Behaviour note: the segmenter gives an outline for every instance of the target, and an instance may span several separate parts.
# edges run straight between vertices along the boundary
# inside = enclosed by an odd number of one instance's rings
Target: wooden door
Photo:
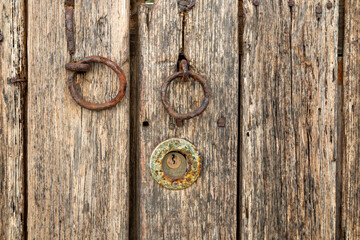
[[[0,35],[0,239],[360,239],[360,169],[360,124],[360,44],[359,40],[360,0],[237,0],[156,1],[133,0],[45,0],[41,1],[1,0]],[[122,69],[127,81],[126,95],[114,107],[100,111],[89,110],[78,105],[69,92],[67,80],[71,73],[64,65],[89,56],[102,56],[110,59]],[[151,154],[160,143],[173,138],[185,139],[197,148],[202,162],[200,176],[194,184],[184,190],[168,190],[155,181],[150,170]],[[209,105],[201,115],[184,121],[182,126],[164,109],[161,92],[163,83],[168,77],[181,70],[180,61],[186,59],[189,70],[203,77],[209,87],[210,97]],[[114,97],[121,86],[115,73],[104,64],[91,63],[89,72],[77,74],[74,88],[84,100],[95,103],[105,102]],[[183,82],[179,78],[170,84],[167,99],[175,111],[188,114],[200,107],[205,96],[202,86],[193,79]]]

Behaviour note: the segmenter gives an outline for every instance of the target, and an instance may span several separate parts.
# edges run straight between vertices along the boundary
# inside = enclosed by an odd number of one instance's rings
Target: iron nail
[[[333,5],[332,2],[328,2],[327,4],[327,8],[330,9],[331,9]]]
[[[253,5],[258,6],[259,5],[259,1],[257,0],[253,0]]]
[[[295,4],[294,0],[289,0],[288,5],[290,6],[288,7],[293,7]]]
[[[221,117],[217,122],[217,126],[222,128],[225,127],[225,118]]]
[[[176,119],[176,125],[179,127],[183,127],[184,125],[184,123],[182,119]]]
[[[21,82],[19,83],[23,82],[26,82],[26,79],[13,78],[9,78],[8,81],[9,85],[10,84]]]
[[[317,6],[316,9],[316,14],[321,14],[322,12],[322,8],[319,6]]]

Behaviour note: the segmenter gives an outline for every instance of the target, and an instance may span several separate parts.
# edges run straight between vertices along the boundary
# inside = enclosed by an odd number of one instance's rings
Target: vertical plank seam
[[[241,127],[243,123],[242,120],[242,86],[241,82],[242,72],[242,64],[243,56],[242,58],[243,52],[242,53],[243,46],[243,33],[244,29],[243,25],[243,15],[241,14],[243,9],[243,0],[238,0],[238,31],[239,31],[238,36],[238,45],[240,50],[239,53],[239,63],[238,86],[238,127],[238,134],[237,157],[237,213],[237,228],[236,233],[237,239],[241,240],[242,238],[241,230],[242,222],[242,213],[243,209],[242,200],[242,186],[243,182],[242,165],[242,154],[241,156],[242,150],[242,132]]]
[[[139,199],[140,185],[138,179],[139,171],[138,148],[138,137],[140,124],[139,123],[139,112],[138,82],[137,84],[138,76],[138,69],[139,61],[138,56],[139,46],[138,7],[140,4],[145,3],[145,0],[131,0],[130,5],[130,21],[132,21],[132,26],[130,23],[130,80],[131,84],[130,95],[130,109],[129,113],[130,125],[130,153],[129,176],[129,210],[128,219],[129,223],[128,236],[129,239],[138,239],[139,237],[138,231],[139,227]],[[132,58],[134,57],[135,61]]]
[[[294,149],[295,153],[295,163],[297,166],[296,159],[298,155],[296,151],[297,150],[296,145],[296,131],[294,126],[295,120],[293,105],[293,81],[294,83],[293,76],[293,54],[292,50],[293,44],[293,40],[292,36],[293,32],[293,15],[294,13],[293,8],[294,6],[289,5],[290,9],[290,17],[289,38],[289,45],[290,69],[290,101],[291,117],[289,125],[291,124],[292,125],[295,143]],[[285,236],[288,236],[288,231],[289,225],[290,224],[286,223],[286,231]],[[286,211],[286,219],[289,219],[288,215],[289,215],[288,211]],[[285,141],[287,140],[285,136],[283,141],[284,141],[283,145],[286,146]],[[284,150],[284,157],[286,160],[286,150]],[[284,89],[284,96],[286,92],[285,86]],[[288,199],[286,199],[286,206],[288,203]],[[285,117],[285,123],[287,118],[286,119]],[[298,178],[298,176],[295,177]],[[286,170],[286,165],[285,168]]]
[[[24,84],[22,91],[23,94],[22,99],[22,116],[21,116],[23,124],[22,135],[23,133],[23,177],[23,193],[24,201],[23,232],[24,240],[28,239],[28,233],[27,229],[28,223],[28,176],[28,163],[27,150],[28,134],[27,113],[28,115],[27,109],[28,103],[27,99],[28,95],[28,84]],[[29,82],[28,73],[28,49],[27,34],[29,29],[28,26],[28,0],[24,0],[24,29],[25,27],[23,39],[24,45],[24,49],[25,67],[23,75]]]
[[[338,106],[337,117],[339,122],[338,133],[337,154],[338,154],[337,158],[336,169],[337,174],[336,179],[336,224],[335,235],[336,239],[344,239],[344,227],[342,222],[342,218],[343,212],[342,213],[343,191],[343,170],[344,158],[343,153],[346,153],[345,148],[345,137],[344,132],[345,128],[344,115],[344,97],[343,74],[343,57],[345,41],[344,42],[345,35],[345,31],[344,27],[345,21],[345,0],[340,0],[338,9],[339,13],[338,28],[338,92]]]

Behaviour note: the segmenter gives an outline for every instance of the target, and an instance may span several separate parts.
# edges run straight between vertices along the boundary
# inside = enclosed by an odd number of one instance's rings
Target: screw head
[[[327,8],[330,9],[331,9],[333,5],[332,2],[328,2],[327,4]]]
[[[259,0],[254,0],[252,1],[254,6],[258,6],[259,4]]]
[[[295,1],[293,0],[289,0],[288,5],[289,7],[293,7],[295,5]]]
[[[316,14],[321,14],[322,12],[322,8],[319,6],[317,6],[316,9]]]

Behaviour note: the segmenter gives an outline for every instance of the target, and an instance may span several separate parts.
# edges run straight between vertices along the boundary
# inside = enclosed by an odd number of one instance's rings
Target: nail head
[[[219,127],[223,127],[221,128],[225,127],[225,118],[220,118],[217,122],[217,126]]]
[[[316,9],[316,14],[321,14],[322,12],[322,8],[319,6],[317,6]]]

